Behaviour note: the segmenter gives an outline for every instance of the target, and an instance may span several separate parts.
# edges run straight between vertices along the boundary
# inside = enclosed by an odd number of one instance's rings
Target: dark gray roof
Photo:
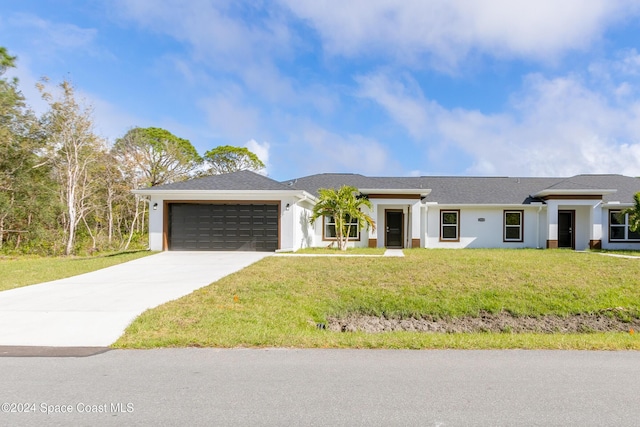
[[[603,200],[606,202],[610,201],[633,202],[633,196],[640,191],[640,179],[616,174],[602,175],[588,175],[578,175],[564,180],[551,189],[565,189],[569,190],[578,189],[591,189],[595,190],[608,189],[618,190],[612,194],[604,195]]]
[[[151,191],[158,190],[232,190],[241,191],[246,190],[253,191],[276,190],[283,191],[292,190],[292,188],[279,182],[267,177],[251,171],[245,170],[226,174],[209,176],[195,179],[157,186],[146,189]]]
[[[420,193],[431,189],[425,200],[444,204],[526,204],[539,200],[532,196],[544,190],[561,192],[575,190],[617,190],[614,194],[604,194],[603,201],[619,201],[623,203],[632,203],[634,194],[640,191],[640,179],[619,175],[579,175],[571,177],[541,178],[519,177],[443,177],[433,176],[411,177],[369,177],[358,174],[335,173],[319,174],[280,182],[251,171],[240,171],[227,174],[204,177],[144,189],[150,191],[173,190],[216,190],[239,191],[280,191],[303,190],[316,196],[320,188],[338,188],[344,185],[350,185],[360,189],[381,190],[405,190],[412,193]]]
[[[618,175],[578,175],[570,178],[562,177],[549,178],[513,177],[441,177],[433,176],[411,177],[367,177],[356,174],[320,174],[283,182],[294,188],[301,189],[316,195],[319,188],[337,188],[343,185],[350,185],[363,189],[417,189],[431,189],[425,200],[445,204],[525,204],[539,200],[532,196],[544,190],[618,190],[612,194],[604,195],[603,200],[608,201],[632,202],[634,193],[640,192],[640,179]]]
[[[433,191],[427,196],[426,201],[433,201],[442,204],[521,204],[536,201],[531,195],[553,184],[558,178],[528,178],[506,177],[420,177],[415,179],[420,181],[423,186]]]
[[[318,196],[318,190],[324,188],[338,188],[344,185],[352,186],[361,189],[378,189],[382,190],[397,189],[412,189],[419,193],[420,188],[419,183],[412,181],[407,181],[403,178],[385,177],[368,177],[358,174],[336,173],[325,173],[284,181],[283,182],[292,188],[306,191],[311,194]]]

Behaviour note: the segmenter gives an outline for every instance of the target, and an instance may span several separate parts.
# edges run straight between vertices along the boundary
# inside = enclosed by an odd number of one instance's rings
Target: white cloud
[[[46,43],[50,49],[57,47],[67,49],[75,49],[85,47],[93,43],[98,30],[91,28],[82,28],[73,24],[52,22],[31,14],[20,13],[12,16],[8,19],[9,25],[24,28],[47,35]]]
[[[231,145],[236,145],[243,140],[247,140],[257,133],[261,122],[261,114],[259,110],[249,105],[243,97],[241,88],[230,86],[223,92],[201,100],[199,104],[206,112],[209,125],[214,133],[216,133],[218,137],[222,136],[232,140]]]
[[[96,56],[113,58],[112,54],[96,45],[97,29],[93,28],[85,28],[69,23],[46,20],[36,15],[25,13],[16,13],[8,17],[5,22],[9,30],[24,35],[23,41],[32,46],[39,57],[43,57],[51,59],[57,59],[61,52],[81,52]]]
[[[424,97],[418,84],[409,76],[405,75],[403,81],[395,81],[389,78],[389,76],[383,73],[377,73],[364,76],[355,77],[360,86],[359,96],[374,99],[386,109],[393,118],[396,121],[406,128],[414,138],[418,138],[425,133],[428,120],[428,113],[424,106],[429,103]]]
[[[382,174],[392,169],[400,170],[399,166],[387,148],[374,139],[356,134],[347,135],[334,133],[314,124],[306,124],[299,131],[299,142],[289,154],[297,156],[296,167],[308,173],[337,172],[349,172],[373,175]]]
[[[520,57],[546,61],[553,60],[566,51],[585,48],[600,37],[608,25],[638,12],[638,4],[633,0],[540,0],[534,1],[494,0],[443,0],[421,1],[386,0],[354,0],[347,2],[308,0],[280,0],[298,16],[317,30],[328,54],[351,56],[377,54],[412,61],[425,53],[434,60],[432,64],[438,68],[451,68],[473,51],[500,57]]]
[[[247,63],[262,64],[269,64],[272,57],[290,54],[291,36],[286,22],[276,13],[269,13],[255,5],[244,5],[224,0],[213,1],[193,0],[187,2],[180,0],[170,0],[159,2],[155,0],[120,0],[118,4],[118,10],[122,17],[136,22],[152,31],[169,35],[180,41],[187,43],[191,47],[194,60],[206,63],[211,61],[217,69],[237,72],[245,67]],[[251,15],[258,15],[264,13],[257,19]],[[250,17],[245,20],[246,14]]]
[[[460,108],[448,109],[409,90],[406,82],[395,80],[388,75],[373,75],[359,79],[362,89],[360,93],[375,101],[418,142],[425,148],[425,163],[434,166],[442,156],[453,155],[457,149],[471,157],[471,162],[465,172],[469,174],[493,175],[498,174],[543,176],[585,173],[620,173],[633,176],[640,176],[640,102],[633,97],[620,97],[608,90],[609,86],[625,87],[627,92],[638,90],[638,82],[634,80],[621,81],[607,70],[619,70],[619,62],[612,62],[606,67],[600,66],[607,78],[602,80],[601,85],[585,83],[583,75],[572,75],[550,78],[535,73],[527,77],[520,92],[512,96],[511,103],[503,113],[489,114]],[[414,124],[409,118],[419,122]]]
[[[269,156],[270,144],[266,141],[262,143],[257,142],[254,138],[245,143],[245,147],[250,151],[257,155],[258,158],[264,163],[265,167],[261,172],[266,175],[268,174],[269,166]]]

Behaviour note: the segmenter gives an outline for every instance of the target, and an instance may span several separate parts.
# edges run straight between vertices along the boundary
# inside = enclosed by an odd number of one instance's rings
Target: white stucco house
[[[618,211],[633,205],[633,195],[640,191],[640,179],[618,175],[581,175],[565,178],[464,177],[371,177],[355,174],[320,174],[280,182],[250,171],[232,173],[195,179],[133,191],[149,199],[150,211],[149,245],[152,250],[235,250],[286,251],[309,247],[322,247],[330,245],[336,233],[330,217],[311,225],[309,219],[320,188],[337,188],[343,185],[355,186],[373,205],[370,214],[377,224],[376,229],[356,232],[350,245],[359,247],[420,248],[505,248],[640,249],[640,235],[630,231],[627,222],[618,220]]]

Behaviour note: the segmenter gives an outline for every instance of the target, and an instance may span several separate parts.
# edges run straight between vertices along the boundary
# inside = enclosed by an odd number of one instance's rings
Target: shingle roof
[[[226,174],[209,176],[195,179],[157,186],[145,189],[151,191],[174,190],[221,190],[242,191],[246,190],[253,191],[278,190],[283,191],[292,190],[292,188],[279,182],[267,177],[251,171],[244,170]]]
[[[338,188],[344,185],[350,185],[360,189],[397,190],[420,193],[427,189],[431,190],[424,200],[445,204],[526,204],[536,200],[533,196],[541,191],[602,190],[617,190],[614,194],[603,194],[604,202],[619,201],[623,203],[632,203],[634,194],[640,191],[640,179],[619,175],[578,175],[571,177],[537,178],[523,177],[443,177],[433,176],[411,177],[368,177],[360,174],[334,173],[319,174],[280,182],[251,171],[240,171],[232,173],[205,177],[148,188],[144,191],[181,190],[266,191],[281,191],[302,190],[317,196],[319,188]]]
[[[410,189],[420,191],[419,183],[411,181],[406,181],[402,178],[386,177],[369,177],[358,174],[336,173],[325,173],[284,181],[283,182],[292,188],[306,191],[311,194],[318,196],[318,190],[324,188],[338,188],[344,185],[353,186],[360,189]]]
[[[606,202],[610,201],[633,202],[633,195],[640,191],[640,179],[616,174],[600,175],[591,175],[585,174],[567,178],[558,184],[552,189],[595,189],[599,190],[606,189],[612,189],[617,190],[616,193],[604,195],[603,200]]]
[[[425,201],[432,201],[442,204],[524,204],[538,200],[530,196],[545,190],[618,190],[612,194],[605,194],[603,198],[605,202],[609,201],[632,202],[634,194],[640,191],[640,179],[618,175],[579,175],[572,177],[554,177],[546,178],[516,177],[439,177],[433,176],[411,177],[368,177],[356,174],[320,174],[283,182],[291,187],[304,190],[315,195],[320,188],[337,188],[343,185],[350,185],[364,189],[431,189],[431,193],[426,197]]]
[[[541,189],[545,188],[559,179],[555,178],[528,178],[506,177],[422,177],[414,179],[420,180],[424,188],[431,188],[432,192],[427,197],[426,201],[433,201],[443,204],[521,204],[536,201],[530,196]]]

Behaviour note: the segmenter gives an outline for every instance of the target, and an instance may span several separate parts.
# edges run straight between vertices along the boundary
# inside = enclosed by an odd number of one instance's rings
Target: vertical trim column
[[[415,248],[419,248],[421,245],[421,228],[422,204],[420,199],[419,199],[410,206],[410,210],[411,214],[409,220],[411,225],[410,228],[410,247]]]
[[[372,206],[371,210],[370,215],[374,221],[375,225],[375,230],[370,228],[367,232],[368,236],[368,248],[374,248],[378,247],[378,231],[380,227],[378,220],[378,207],[377,203],[374,198],[372,202]]]
[[[547,221],[548,227],[547,242],[546,247],[550,249],[554,249],[558,248],[558,206],[557,202],[553,201],[547,201]]]
[[[597,202],[590,211],[590,224],[591,226],[589,246],[590,249],[601,249],[602,245],[603,227],[603,210],[601,206],[601,202]]]

